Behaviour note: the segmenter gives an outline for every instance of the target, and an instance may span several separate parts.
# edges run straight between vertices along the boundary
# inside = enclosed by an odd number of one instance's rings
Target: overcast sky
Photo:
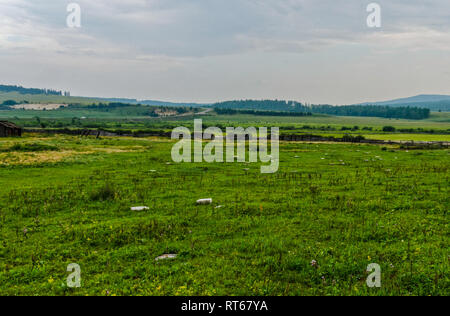
[[[450,94],[450,0],[444,0],[159,0],[0,0],[0,84],[19,84],[24,86],[70,90],[74,95],[203,102],[247,98],[275,98],[314,103],[344,104],[391,99],[419,94]],[[366,6],[372,2],[380,3],[382,10],[382,28],[368,28]],[[67,4],[77,2],[81,8],[81,28],[67,28]]]

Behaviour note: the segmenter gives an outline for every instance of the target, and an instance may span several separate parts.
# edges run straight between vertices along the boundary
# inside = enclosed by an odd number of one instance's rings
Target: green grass
[[[347,126],[353,126],[381,128],[384,126],[394,126],[398,128],[403,128],[448,129],[450,126],[450,113],[432,113],[430,119],[420,120],[391,119],[368,117],[355,117],[337,116],[317,115],[302,117],[272,117],[264,116],[242,115],[224,115],[207,117],[209,121],[219,123],[249,125],[254,124],[257,126],[270,126],[309,125],[332,126],[336,127]]]
[[[40,143],[18,143],[6,148],[0,148],[0,152],[33,152],[52,151],[57,151],[59,147],[55,146],[52,146]]]
[[[83,138],[59,137],[26,137],[22,139],[0,139],[0,148],[10,148],[13,144],[30,143],[59,147],[56,154],[71,153],[58,160],[48,160],[53,152],[0,152],[0,295],[325,295],[449,295],[449,267],[448,262],[449,154],[448,150],[406,151],[393,147],[383,150],[379,146],[338,144],[281,143],[281,170],[272,176],[259,173],[260,164],[225,163],[169,164],[172,143],[165,139]],[[366,266],[373,262],[380,264],[382,271],[382,288],[366,287]],[[65,284],[69,263],[78,263],[82,270],[82,288],[70,290]],[[213,206],[195,206],[196,199],[212,197]],[[155,261],[156,257],[168,253],[179,254],[174,260]],[[149,206],[149,211],[131,212],[130,206]],[[310,265],[316,259],[318,267]]]
[[[414,134],[392,133],[387,133],[385,134],[364,134],[362,135],[368,139],[384,140],[403,141],[435,141],[450,142],[450,135],[441,135],[419,134]]]
[[[94,103],[99,101],[93,98],[79,97],[71,97],[52,95],[46,95],[42,94],[36,95],[25,94],[21,94],[17,92],[7,92],[9,93],[0,92],[0,103],[9,100],[13,100],[19,102],[26,101],[32,103],[74,103],[89,104]]]

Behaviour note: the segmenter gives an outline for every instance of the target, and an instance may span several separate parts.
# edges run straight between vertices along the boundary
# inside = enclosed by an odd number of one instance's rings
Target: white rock
[[[201,199],[196,201],[197,205],[207,205],[212,204],[212,198],[207,198],[209,199]]]
[[[154,259],[157,260],[155,261],[170,259],[175,259],[177,256],[177,254],[166,254],[161,256],[160,256]]]
[[[145,206],[140,206],[136,207],[131,207],[131,210],[134,211],[140,211],[149,210],[149,207]]]

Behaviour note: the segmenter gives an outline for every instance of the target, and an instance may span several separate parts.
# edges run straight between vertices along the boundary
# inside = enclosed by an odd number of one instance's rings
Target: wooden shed
[[[0,137],[20,137],[22,134],[22,128],[18,126],[13,123],[5,121],[0,121]]]

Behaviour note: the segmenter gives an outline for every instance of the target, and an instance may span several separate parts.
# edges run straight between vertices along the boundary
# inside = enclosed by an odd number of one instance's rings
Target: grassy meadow
[[[174,116],[162,117],[151,117],[144,115],[150,107],[132,107],[123,109],[119,108],[104,111],[81,107],[79,108],[68,108],[44,111],[34,110],[0,110],[0,120],[9,120],[25,128],[38,129],[101,129],[114,132],[118,131],[131,133],[148,132],[168,132],[181,125],[193,128],[193,118],[201,118],[205,127],[216,126],[224,130],[230,126],[240,126],[244,127],[255,126],[280,127],[281,134],[310,134],[328,137],[342,138],[346,135],[361,136],[367,139],[402,141],[427,141],[450,142],[450,113],[432,113],[429,119],[419,120],[393,119],[366,117],[340,117],[317,114],[312,116],[298,117],[263,116],[238,114],[239,115],[218,115],[211,111],[202,115],[189,113]],[[391,126],[396,128],[396,132],[387,132],[382,129]],[[205,110],[201,109],[197,111],[203,112]]]
[[[0,295],[449,295],[449,150],[402,150],[397,147],[382,148],[374,145],[340,144],[280,143],[280,171],[269,175],[260,173],[260,164],[232,163],[172,163],[170,154],[173,142],[163,138],[99,138],[28,135],[20,139],[0,138]],[[382,288],[368,288],[366,267],[371,263],[378,263],[382,270]],[[76,289],[68,288],[66,268],[72,262],[81,266],[82,287]],[[213,205],[197,206],[195,202],[201,198],[213,198]],[[163,254],[177,254],[176,259],[154,260]],[[148,211],[130,211],[133,206],[148,206]]]
[[[20,102],[26,101],[32,103],[72,103],[89,104],[95,102],[99,102],[95,98],[77,97],[69,97],[58,95],[33,94],[24,94],[17,92],[0,92],[0,103],[9,100],[14,100]]]

